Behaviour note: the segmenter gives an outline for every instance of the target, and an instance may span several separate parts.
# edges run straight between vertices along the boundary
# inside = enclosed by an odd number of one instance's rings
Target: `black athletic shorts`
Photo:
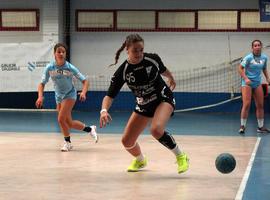
[[[158,94],[156,99],[144,105],[141,105],[137,103],[136,104],[134,111],[135,112],[141,115],[148,117],[153,117],[156,110],[156,109],[160,103],[165,102],[169,103],[173,108],[174,110],[175,108],[175,99],[171,90],[167,87],[165,87],[160,94]],[[172,114],[173,116],[173,113]]]

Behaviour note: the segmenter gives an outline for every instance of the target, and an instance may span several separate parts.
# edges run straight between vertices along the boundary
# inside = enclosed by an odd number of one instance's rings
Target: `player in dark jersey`
[[[178,165],[178,173],[185,172],[189,167],[187,154],[181,152],[172,135],[165,131],[165,127],[174,110],[175,103],[172,91],[176,85],[173,77],[171,73],[164,65],[160,57],[156,54],[144,53],[144,41],[139,34],[132,34],[127,36],[125,41],[117,52],[115,58],[115,62],[113,65],[117,64],[121,52],[126,48],[128,56],[127,60],[123,62],[113,75],[107,94],[104,98],[102,104],[102,108],[100,112],[100,127],[104,127],[112,119],[108,111],[112,104],[113,100],[119,92],[125,82],[136,97],[136,105],[134,111],[130,117],[123,134],[122,139],[122,143],[128,152],[135,157],[127,171],[132,172],[137,172],[141,168],[145,167],[147,163],[146,157],[142,154],[137,138],[146,127],[149,122],[151,122],[150,130],[153,137],[157,139],[162,144],[169,149],[175,154]],[[168,79],[168,86],[161,76],[162,75]]]

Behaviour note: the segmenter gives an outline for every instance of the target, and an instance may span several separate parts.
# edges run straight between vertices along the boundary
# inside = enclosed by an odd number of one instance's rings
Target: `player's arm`
[[[110,108],[113,102],[113,98],[106,95],[103,99],[102,104],[101,110],[100,113],[100,127],[105,127],[107,123],[109,123],[112,119],[109,113],[108,112],[108,111]]]
[[[89,82],[85,76],[79,71],[79,69],[70,63],[69,62],[69,66],[71,71],[76,78],[82,82],[82,91],[80,93],[80,98],[79,96],[80,101],[84,101],[86,100],[86,96],[89,86]]]
[[[175,89],[176,85],[176,83],[172,74],[168,68],[166,67],[165,66],[163,62],[159,56],[160,55],[154,54],[153,55],[152,54],[153,58],[156,62],[157,62],[159,67],[159,71],[161,75],[166,77],[168,79],[167,82],[167,83],[169,87],[172,91]]]
[[[85,101],[86,99],[86,94],[88,90],[89,86],[89,81],[86,79],[82,81],[82,90],[80,94],[80,99],[81,101]]]
[[[111,82],[109,88],[107,92],[107,95],[103,98],[102,105],[100,113],[100,126],[101,128],[106,126],[107,122],[108,124],[112,119],[108,111],[109,111],[110,108],[113,102],[113,100],[117,95],[121,89],[125,82],[125,81],[123,78],[123,73],[124,65],[123,65],[118,68],[118,69],[114,74],[111,79]]]
[[[245,71],[244,67],[240,64],[238,67],[238,72],[240,76],[244,79],[248,78],[247,77],[245,73]]]
[[[264,64],[263,73],[265,77],[268,84],[270,84],[269,73],[268,75],[267,64],[267,60],[269,59],[266,59]]]
[[[37,99],[35,104],[37,108],[41,108],[43,104],[43,97],[45,85],[42,83],[41,82],[38,86],[38,99]]]
[[[50,65],[47,65],[43,73],[41,83],[39,83],[38,88],[38,99],[37,99],[35,104],[37,108],[41,108],[43,105],[43,103],[44,97],[43,97],[45,85],[49,80],[50,77],[49,72]]]
[[[268,72],[266,68],[264,70],[263,68],[263,73],[265,77],[268,84],[270,84],[270,81]]]
[[[243,79],[248,86],[251,82],[250,79],[246,76],[245,69],[241,64],[240,64],[238,68],[238,71],[240,75]]]
[[[168,69],[167,67],[166,71],[164,71],[161,75],[166,77],[168,79],[167,84],[168,82],[168,85],[172,91],[175,89],[176,85],[176,83],[172,74]]]
[[[251,84],[251,83],[250,79],[246,76],[246,72],[245,69],[249,61],[248,61],[247,57],[244,57],[238,67],[238,72],[243,79],[247,85]]]

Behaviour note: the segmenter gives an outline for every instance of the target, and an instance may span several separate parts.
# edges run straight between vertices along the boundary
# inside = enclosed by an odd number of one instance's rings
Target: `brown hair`
[[[251,44],[252,44],[252,48],[255,42],[259,42],[262,47],[262,42],[260,40],[256,39],[257,40],[253,40]]]
[[[57,48],[62,47],[66,50],[67,53],[67,49],[68,49],[66,45],[62,43],[57,43],[54,47],[54,54],[56,52]]]
[[[117,64],[119,58],[121,53],[124,49],[126,47],[128,47],[132,44],[138,42],[144,42],[143,38],[138,34],[132,34],[128,35],[122,45],[117,51],[115,55],[115,63],[108,66],[112,66]]]

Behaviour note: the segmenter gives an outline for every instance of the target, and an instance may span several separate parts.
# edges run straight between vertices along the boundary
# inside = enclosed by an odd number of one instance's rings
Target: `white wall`
[[[131,0],[113,0],[113,4],[111,0],[77,0],[71,2],[71,20],[72,24],[71,47],[70,46],[72,63],[79,67],[83,73],[91,75],[99,75],[110,74],[116,69],[106,67],[114,61],[114,55],[116,51],[130,32],[75,32],[75,9],[208,9],[258,9],[258,2],[253,0],[241,0],[237,1],[231,0],[226,1],[206,0],[172,0],[168,1],[160,0],[139,0],[135,1]],[[230,38],[231,54],[232,59],[242,56],[250,50],[250,42],[254,39],[260,39],[266,44],[270,44],[269,33],[265,32],[242,32],[237,33],[204,32],[142,32],[141,34],[145,40],[145,52],[157,52],[162,58],[165,64],[172,70],[176,70],[206,66],[215,64],[230,60],[228,45],[229,46],[228,36]],[[0,8],[36,8],[40,9],[40,31],[36,32],[22,32],[0,31],[0,43],[42,42],[47,41],[63,41],[63,29],[62,6],[63,0],[27,0],[23,1],[19,0],[0,0]],[[123,52],[119,61],[120,64],[125,57],[125,52]]]
[[[59,32],[60,28],[59,27],[59,17],[61,13],[60,7],[62,0],[23,0],[25,1],[19,0],[0,0],[0,9],[40,9],[40,31],[0,31],[0,43],[13,43],[32,42],[55,41],[62,40],[62,34],[60,37]]]
[[[266,44],[270,44],[269,32],[202,32],[143,32],[140,33],[145,40],[145,52],[157,52],[162,57],[165,64],[172,70],[179,70],[207,66],[225,62],[242,56],[250,50],[250,42],[255,39],[260,39]],[[115,69],[105,67],[114,62],[114,56],[116,51],[121,45],[125,38],[131,32],[76,32],[74,22],[74,13],[71,20],[72,24],[71,51],[71,59],[72,63],[79,67],[81,71],[90,75],[98,75],[111,74]],[[240,1],[230,0],[225,1],[217,0],[172,0],[168,1],[160,0],[139,0],[135,1],[131,0],[114,0],[113,3],[109,0],[77,0],[72,2],[72,14],[77,9],[258,9],[258,1],[250,0],[238,0]],[[124,51],[119,62],[120,64],[125,57]],[[229,54],[229,45],[231,48],[231,57]]]
[[[255,39],[261,39],[266,44],[270,45],[270,40],[269,33],[235,33],[217,33],[213,32],[197,33],[179,33],[175,32],[171,33],[161,32],[144,32],[140,35],[145,39],[145,51],[158,53],[168,67],[172,70],[179,70],[207,66],[225,62],[242,56],[250,51],[251,41]],[[114,57],[116,50],[120,47],[126,36],[130,32],[119,33],[121,32],[94,32],[90,33],[77,33],[72,35],[72,62],[79,67],[80,67],[81,71],[90,75],[98,75],[109,74],[116,69],[113,68],[109,69],[106,67],[114,61]],[[126,54],[124,50],[119,60],[119,64],[126,58]],[[231,57],[230,59],[229,45],[231,49]]]
[[[53,47],[55,43],[63,39],[62,29],[61,28],[63,19],[62,18],[61,4],[62,0],[48,0],[44,1],[40,0],[0,0],[0,9],[39,9],[40,13],[40,27],[39,31],[0,31],[0,78],[1,82],[0,87],[0,92],[36,91],[37,86],[41,79],[42,72],[47,63],[49,63],[53,58]],[[46,88],[47,89],[52,90],[53,87],[51,81]],[[32,68],[28,66],[37,66]]]

